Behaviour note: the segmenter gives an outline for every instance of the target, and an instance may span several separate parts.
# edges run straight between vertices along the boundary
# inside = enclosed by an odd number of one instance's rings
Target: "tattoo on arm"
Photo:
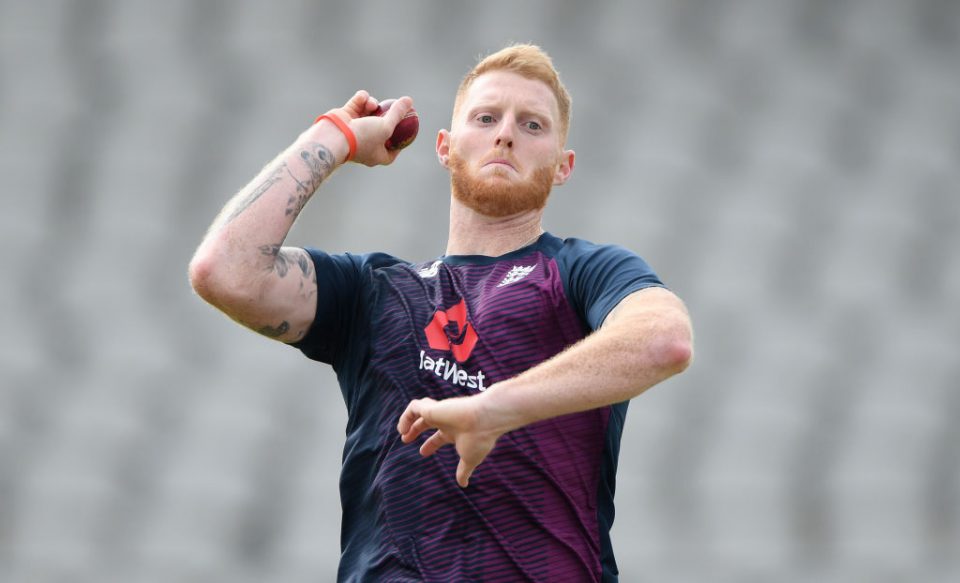
[[[298,254],[297,258],[297,262],[302,274],[299,284],[299,291],[300,295],[304,300],[308,300],[316,295],[317,291],[317,279],[312,260],[307,252],[301,249]],[[309,286],[310,282],[313,286]]]
[[[289,272],[291,265],[296,264],[300,269],[306,279],[312,272],[312,262],[307,253],[303,250],[298,248],[284,249],[278,244],[260,245],[259,250],[263,256],[271,256],[274,260],[267,270],[275,270],[280,278],[285,277]]]
[[[272,257],[273,261],[267,270],[275,270],[279,278],[284,278],[290,271],[293,265],[298,266],[302,274],[299,283],[299,294],[302,299],[308,300],[316,294],[317,280],[313,262],[308,252],[301,248],[290,248],[284,249],[280,244],[269,244],[258,246],[261,255]],[[291,329],[290,323],[284,319],[278,326],[265,326],[258,328],[257,332],[268,337],[276,339],[287,334]],[[306,334],[309,327],[297,331],[292,339],[284,340],[288,342],[300,341]],[[313,286],[308,288],[304,282],[312,282]]]
[[[281,252],[281,245],[277,244],[261,245],[259,249],[262,255],[272,257],[273,261],[266,266],[266,271],[276,271],[280,278],[285,277],[288,271],[288,263],[285,254]]]
[[[307,186],[294,175],[286,165],[283,166],[289,176],[296,182],[297,186],[297,192],[305,192],[308,190]]]
[[[300,179],[291,170],[285,161],[269,172],[263,181],[238,200],[223,224],[227,224],[231,222],[244,212],[286,175],[293,179],[296,185],[295,193],[288,197],[288,206],[285,212],[287,216],[299,214],[309,199],[316,191],[325,179],[332,172],[336,165],[335,158],[328,148],[320,144],[312,143],[300,152],[299,157],[306,166],[309,176],[305,179]]]
[[[286,168],[286,163],[283,163],[272,171],[263,182],[256,187],[242,199],[238,201],[237,205],[226,219],[224,224],[230,223],[248,208],[274,185],[282,179],[281,174]]]
[[[296,193],[288,198],[288,207],[285,214],[295,216],[299,214],[309,199],[335,167],[335,159],[332,153],[325,146],[318,144],[311,144],[310,148],[300,151],[300,157],[308,168],[310,175],[307,179],[302,181],[291,174],[297,184]]]
[[[305,278],[309,276],[312,269],[312,262],[309,257],[307,253],[303,252],[297,253],[297,262]]]
[[[287,250],[282,250],[276,255],[275,269],[279,277],[282,278],[286,276],[289,271],[291,263],[294,261],[291,257],[292,252]]]
[[[289,331],[290,327],[289,323],[286,321],[282,321],[277,327],[267,326],[258,329],[259,333],[272,338],[277,338]]]

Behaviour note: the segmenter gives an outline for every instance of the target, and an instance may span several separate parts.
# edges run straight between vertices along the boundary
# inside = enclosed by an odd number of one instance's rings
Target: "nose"
[[[506,116],[501,122],[498,128],[495,140],[495,144],[497,147],[508,148],[512,148],[514,144],[513,132],[512,131],[513,125],[508,118],[510,116]]]

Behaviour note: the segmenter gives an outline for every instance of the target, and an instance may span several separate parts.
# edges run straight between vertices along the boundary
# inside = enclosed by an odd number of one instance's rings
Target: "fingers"
[[[386,122],[391,128],[395,128],[407,113],[409,113],[413,106],[412,98],[405,96],[396,100],[383,117]]]
[[[378,100],[372,96],[368,96],[368,98],[365,104],[365,107],[363,115],[368,116],[372,114],[378,107]]]
[[[420,417],[411,424],[406,433],[401,434],[401,438],[404,443],[409,443],[413,441],[426,430],[433,428],[433,426],[426,421],[423,417]]]
[[[377,100],[370,96],[368,92],[364,90],[358,90],[345,105],[343,109],[353,119],[366,116],[373,112],[377,107]]]
[[[468,420],[469,415],[463,414],[463,408],[469,406],[469,397],[450,399],[441,401],[425,398],[411,401],[399,418],[397,428],[403,443],[410,444],[428,429],[438,429],[420,445],[419,453],[425,457],[431,456],[446,445],[455,444],[459,460],[456,475],[456,481],[462,488],[466,488],[474,471],[484,460],[493,448],[499,435],[475,430]]]
[[[423,416],[424,410],[430,407],[435,401],[429,398],[425,398],[410,402],[405,410],[398,420],[397,429],[404,443],[409,443],[416,439],[421,433],[431,427]]]
[[[428,457],[432,455],[443,446],[453,443],[443,432],[439,430],[424,442],[420,449],[420,454],[424,457]]]
[[[397,429],[400,434],[403,443],[409,444],[425,431],[433,427],[423,415],[425,409],[436,403],[433,399],[426,398],[410,402],[398,422]],[[454,442],[442,432],[438,430],[421,445],[420,452],[422,456],[427,457],[434,454],[441,447]]]
[[[392,104],[386,112],[381,115],[376,114],[380,102],[362,89],[356,93],[342,109],[337,109],[341,117],[348,117],[349,125],[357,140],[357,149],[352,161],[368,166],[388,165],[394,162],[400,151],[387,149],[386,143],[404,116],[410,113],[413,106],[411,97],[402,97]]]

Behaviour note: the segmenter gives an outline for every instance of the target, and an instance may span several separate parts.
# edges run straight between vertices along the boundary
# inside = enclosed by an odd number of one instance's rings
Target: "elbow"
[[[230,304],[236,302],[238,293],[244,287],[228,282],[227,270],[213,253],[201,247],[196,253],[190,262],[188,268],[188,279],[193,290],[204,300],[214,306],[221,309]]]
[[[188,278],[191,286],[198,295],[208,301],[212,290],[212,285],[214,269],[213,262],[203,256],[199,250],[191,260],[188,266]]]
[[[686,370],[692,362],[693,356],[693,350],[692,343],[688,340],[680,340],[670,343],[664,350],[663,360],[665,367],[672,374],[678,374]]]
[[[688,322],[676,324],[662,334],[655,352],[655,358],[660,367],[670,376],[681,373],[689,367],[693,359],[693,349],[692,332]]]

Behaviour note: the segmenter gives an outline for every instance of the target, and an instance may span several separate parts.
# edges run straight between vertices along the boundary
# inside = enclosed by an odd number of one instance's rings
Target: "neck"
[[[505,217],[490,217],[480,214],[464,205],[452,197],[451,204],[449,232],[445,255],[481,255],[493,257],[502,255],[531,244],[543,233],[542,224],[543,209],[532,210]]]

